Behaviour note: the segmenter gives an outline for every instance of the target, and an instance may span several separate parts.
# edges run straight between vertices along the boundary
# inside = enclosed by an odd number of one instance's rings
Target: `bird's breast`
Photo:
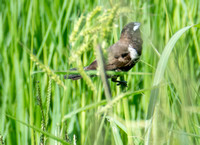
[[[130,53],[131,60],[135,60],[139,58],[139,56],[136,49],[131,46],[133,45],[129,45],[128,48],[128,50]]]

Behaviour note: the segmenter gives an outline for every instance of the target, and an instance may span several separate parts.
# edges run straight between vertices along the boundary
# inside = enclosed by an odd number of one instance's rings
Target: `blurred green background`
[[[172,36],[179,30],[187,26],[200,23],[200,0],[194,0],[147,0],[108,0],[58,0],[54,1],[48,0],[0,0],[0,144],[16,145],[37,144],[84,144],[88,145],[111,144],[126,144],[193,145],[200,144],[200,46],[200,32],[198,28],[193,27],[184,33],[177,42],[173,49],[168,60],[162,52]],[[132,21],[140,22],[143,41],[143,53],[141,59],[131,71],[124,73],[123,77],[128,83],[128,87],[124,89],[109,80],[112,96],[112,100],[107,100],[104,92],[104,88],[100,77],[89,78],[81,68],[91,63],[96,57],[95,47],[100,44],[105,53],[107,48],[118,40],[123,26]],[[85,75],[83,79],[75,81],[63,79],[64,72],[74,67],[78,67],[81,74]],[[161,72],[164,71],[164,75],[157,86],[160,91],[155,94],[154,81],[158,77],[155,72]],[[147,115],[155,106],[155,111],[150,121],[146,120]],[[157,67],[158,62],[162,59],[167,63],[167,67],[163,66]],[[153,99],[157,100],[155,105]],[[171,42],[175,40],[173,37]]]

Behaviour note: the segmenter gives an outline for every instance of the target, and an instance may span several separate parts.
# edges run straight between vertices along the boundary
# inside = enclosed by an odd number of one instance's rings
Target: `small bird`
[[[143,42],[141,38],[140,29],[139,29],[141,24],[138,22],[130,22],[122,29],[120,38],[116,43],[109,47],[108,52],[108,56],[107,61],[105,64],[105,70],[114,71],[129,71],[138,61],[142,53],[142,44]],[[97,64],[97,60],[95,60],[88,66],[84,68],[85,71],[92,70],[96,70],[98,66]],[[68,75],[70,76],[65,76],[65,78],[75,80],[82,78],[81,75]],[[113,82],[117,82],[119,84],[117,85],[127,83],[124,81],[117,81],[117,76],[113,77],[111,77]],[[72,70],[76,70],[75,67],[74,69],[70,69]]]

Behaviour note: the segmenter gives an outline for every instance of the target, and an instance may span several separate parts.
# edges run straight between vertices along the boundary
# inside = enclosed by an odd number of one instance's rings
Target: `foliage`
[[[37,0],[31,1],[17,0],[0,0],[0,144],[60,144],[155,144],[200,144],[200,118],[199,114],[200,94],[200,32],[197,25],[200,21],[200,1],[196,0],[159,1],[155,0],[147,1],[125,0],[121,1],[113,0],[100,0],[95,2],[91,0],[79,1],[72,0],[42,1]],[[129,86],[125,89],[108,80],[108,84],[103,77],[89,77],[89,72],[85,72],[83,68],[97,58],[102,60],[96,48],[100,45],[105,56],[107,48],[118,40],[123,26],[132,21],[137,21],[142,23],[143,51],[141,59],[133,69],[127,73],[123,73],[121,79],[127,80]],[[83,79],[75,81],[64,79],[64,75],[70,73],[69,68],[77,68],[78,73],[82,75]],[[112,98],[108,97],[105,93],[108,89],[109,84]],[[102,76],[103,71],[99,70],[91,73]]]

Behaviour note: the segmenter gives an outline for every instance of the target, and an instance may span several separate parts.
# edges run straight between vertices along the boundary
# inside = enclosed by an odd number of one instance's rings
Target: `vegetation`
[[[149,144],[190,145],[200,144],[200,118],[199,114],[200,108],[200,33],[199,29],[200,17],[200,0],[178,0],[160,1],[156,0],[148,1],[124,0],[120,1],[114,0],[101,0],[93,2],[93,0],[77,1],[73,0],[41,1],[37,0],[31,1],[17,0],[0,0],[0,144],[14,144],[18,145],[33,144],[82,144],[90,145],[113,144]],[[143,51],[141,59],[133,69],[127,73],[120,73],[120,79],[127,80],[128,84],[126,88],[118,86],[110,80],[106,83],[101,67],[99,71],[85,72],[83,68],[97,58],[100,62],[102,58],[98,45],[100,45],[105,56],[107,48],[118,40],[123,26],[132,21],[137,21],[142,24],[141,29],[143,41]],[[84,78],[76,81],[65,80],[63,76],[70,73],[80,73]],[[90,78],[88,74],[96,74],[100,77]],[[68,70],[71,68],[78,68],[77,72]],[[114,75],[115,72],[108,72]]]

